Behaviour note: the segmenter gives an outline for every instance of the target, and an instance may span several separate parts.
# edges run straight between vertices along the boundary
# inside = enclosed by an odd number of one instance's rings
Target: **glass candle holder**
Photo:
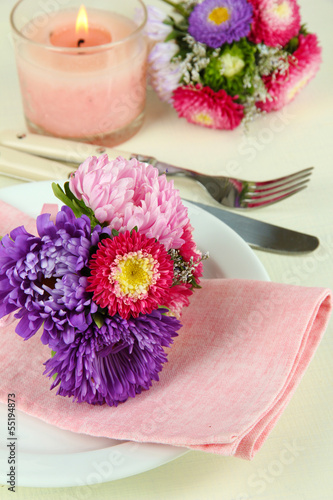
[[[138,131],[143,121],[146,92],[146,77],[147,43],[143,31],[147,16],[145,5],[139,0],[100,0],[55,0],[51,2],[41,2],[37,0],[20,0],[14,7],[11,14],[11,23],[14,41],[17,67],[27,127],[31,132],[107,146],[114,146],[128,139]],[[83,1],[86,11],[79,10]]]

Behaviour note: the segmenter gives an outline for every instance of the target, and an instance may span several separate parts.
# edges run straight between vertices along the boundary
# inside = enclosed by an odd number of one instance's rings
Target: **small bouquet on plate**
[[[150,387],[167,360],[164,348],[169,347],[181,326],[179,318],[202,274],[202,256],[196,248],[188,215],[177,190],[152,166],[133,159],[128,161],[120,157],[112,161],[105,156],[87,158],[63,188],[53,183],[54,194],[65,204],[52,221],[49,214],[38,215],[36,223],[38,236],[28,233],[22,225],[3,237],[0,246],[0,319],[11,314],[18,321],[15,332],[26,341],[42,329],[41,341],[50,347],[50,358],[45,363],[45,374],[53,378],[51,388],[58,387],[57,394],[71,397],[81,403],[116,405]]]
[[[148,7],[147,34],[152,44],[149,59],[149,70],[150,82],[161,99],[172,104],[180,117],[184,117],[188,122],[216,129],[233,129],[254,119],[259,113],[277,110],[293,100],[298,93],[315,75],[321,62],[321,52],[316,35],[308,32],[305,26],[301,25],[300,10],[296,0],[184,0],[177,3],[170,0],[163,0],[174,7],[175,16],[168,16],[155,7]]]

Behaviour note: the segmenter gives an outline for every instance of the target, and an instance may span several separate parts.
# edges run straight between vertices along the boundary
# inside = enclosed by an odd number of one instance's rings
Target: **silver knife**
[[[102,146],[99,146],[82,142],[68,140],[24,132],[18,133],[12,130],[2,130],[0,133],[0,145],[37,156],[76,165],[81,164],[88,156],[98,156],[107,153],[110,159],[115,158],[120,155],[127,159],[139,156],[131,153]]]
[[[4,166],[5,162],[2,158],[9,157],[9,150],[15,150],[51,160],[55,160],[71,166],[71,172],[77,166],[83,162],[90,156],[99,156],[106,153],[111,160],[120,156],[128,160],[134,158],[139,161],[148,163],[156,167],[161,174],[167,172],[171,174],[184,170],[182,168],[160,161],[149,155],[128,152],[112,148],[75,141],[29,133],[18,133],[12,130],[2,130],[0,133],[0,174],[10,175],[10,170],[7,162],[6,173],[4,173]],[[56,164],[53,161],[53,165],[49,164],[48,169],[53,179],[58,179],[60,171]],[[20,175],[16,161],[15,170],[15,178]],[[25,180],[28,173],[25,169],[24,176],[19,177]],[[37,180],[36,177],[31,177],[31,180]],[[4,151],[1,156],[1,149]]]
[[[220,208],[196,202],[192,200],[187,200],[191,203],[205,210],[213,215],[229,226],[237,233],[253,248],[266,250],[279,253],[291,254],[311,252],[319,246],[319,240],[317,237],[294,231],[230,212]]]
[[[150,157],[137,155],[99,146],[32,134],[18,134],[12,131],[1,131],[0,136],[0,160],[0,174],[28,181],[53,180],[62,180],[67,179],[72,171],[89,156],[107,153],[111,158],[120,155],[128,159],[132,157],[154,164],[159,163],[159,167],[166,165]],[[315,250],[319,244],[318,238],[262,222],[211,206],[190,201],[219,218],[234,230],[252,247],[282,253],[303,253]],[[71,167],[58,161],[69,162]]]

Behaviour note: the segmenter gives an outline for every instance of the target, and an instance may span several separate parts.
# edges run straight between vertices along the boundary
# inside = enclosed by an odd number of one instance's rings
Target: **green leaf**
[[[60,186],[59,184],[53,183],[52,184],[52,188],[54,193],[57,198],[72,209],[76,217],[80,217],[81,213],[80,212],[63,190]]]
[[[64,191],[59,184],[52,183],[52,188],[55,195],[59,200],[73,210],[74,213],[77,218],[81,217],[83,214],[89,217],[91,224],[91,229],[93,229],[96,225],[107,226],[107,223],[101,224],[96,218],[92,209],[86,206],[83,200],[78,200],[75,195],[71,192],[69,185],[68,180],[64,185]]]
[[[54,194],[59,200],[64,202],[65,199],[67,199],[65,194],[63,190],[60,185],[54,182],[52,184],[52,189]]]
[[[98,328],[100,328],[104,325],[105,319],[103,315],[98,312],[97,312],[93,314],[92,313],[92,317],[94,321]]]
[[[305,36],[309,34],[310,32],[308,31],[306,23],[304,23],[303,25],[302,23],[300,30],[300,34],[304,35]]]
[[[198,289],[202,288],[196,281],[194,277],[193,280],[190,281],[190,283],[193,289]]]
[[[184,33],[181,31],[173,29],[165,39],[164,42],[168,42],[168,41],[176,39],[180,36],[184,36]]]
[[[65,192],[68,198],[72,200],[73,199],[77,200],[77,199],[70,189],[69,186],[69,181],[67,181],[66,183],[65,181],[64,188]]]
[[[111,233],[114,237],[119,235],[119,231],[115,230],[117,229],[112,229]]]
[[[189,24],[187,20],[183,18],[178,22],[175,25],[176,28],[182,31],[187,32],[189,27]]]
[[[163,24],[170,25],[170,26],[174,26],[176,22],[171,16],[169,18],[168,16],[165,20],[164,18]]]
[[[166,309],[166,312],[164,313],[161,314],[166,316],[171,310],[169,307],[161,305],[158,305],[158,309]]]
[[[69,187],[69,182],[64,183],[65,192],[68,198],[79,211],[80,209],[80,215],[85,214],[89,216],[92,212],[92,210],[86,206],[83,200],[78,200],[78,199],[72,192]]]
[[[298,36],[291,38],[290,40],[285,47],[285,50],[291,54],[293,54],[297,49],[299,45],[299,40]]]
[[[56,351],[51,350],[51,357],[53,358],[56,353]],[[52,378],[55,380],[57,376],[57,373],[55,373]]]
[[[185,17],[186,17],[189,15],[187,11],[182,5],[172,1],[173,0],[162,0],[169,5],[170,5],[177,11]]]

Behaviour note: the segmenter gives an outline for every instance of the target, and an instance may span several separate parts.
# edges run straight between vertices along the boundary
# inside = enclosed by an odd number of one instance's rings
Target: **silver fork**
[[[200,183],[215,200],[222,205],[234,208],[254,208],[263,207],[283,200],[305,189],[313,169],[313,166],[283,177],[278,178],[265,181],[250,181],[222,176],[211,176],[198,173],[194,171],[174,166],[151,157],[137,155],[132,155],[140,161],[148,162],[156,167],[160,173],[164,173],[170,176],[184,176],[192,179]]]
[[[121,155],[128,159],[135,158],[140,161],[149,163],[155,166],[161,174],[174,175],[180,175],[191,178],[201,184],[218,203],[233,208],[255,208],[265,206],[282,200],[299,192],[305,188],[311,174],[313,167],[279,178],[261,182],[248,181],[229,177],[204,175],[188,169],[174,166],[150,156],[119,151],[94,145],[90,145],[59,139],[29,134],[18,135],[10,131],[2,131],[0,135],[0,143],[5,143],[5,147],[0,145],[0,173],[25,180],[65,179],[75,169],[75,165],[83,162],[90,155],[108,153],[110,159]],[[72,166],[62,164],[61,162],[69,161],[70,157]],[[48,158],[48,160],[38,158],[32,154]],[[25,151],[31,154],[22,153]],[[51,162],[50,159],[57,160]]]

